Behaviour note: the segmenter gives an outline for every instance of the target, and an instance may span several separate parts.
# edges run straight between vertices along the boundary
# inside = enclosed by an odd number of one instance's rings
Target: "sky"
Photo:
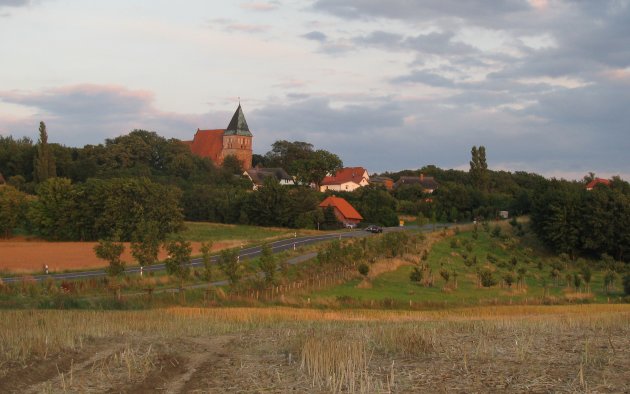
[[[550,177],[580,179],[591,171],[602,178],[617,175],[630,180],[630,0],[420,0],[287,0],[261,1],[217,0],[151,1],[107,0],[0,0],[0,135],[37,139],[39,120],[46,123],[50,141],[70,146],[97,144],[135,129],[150,130],[168,138],[191,139],[197,129],[225,128],[240,101],[254,138],[254,153],[265,154],[276,140],[305,141],[339,155],[347,166],[364,166],[370,173],[420,168],[427,165],[468,170],[471,146],[485,145],[489,169],[534,172]]]

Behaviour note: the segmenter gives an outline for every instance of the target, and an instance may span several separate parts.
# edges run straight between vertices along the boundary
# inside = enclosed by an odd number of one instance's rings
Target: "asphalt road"
[[[320,235],[291,238],[268,243],[274,253],[279,253],[286,250],[297,249],[298,247],[331,240],[353,238],[369,236],[373,234],[364,230],[359,229],[351,231],[338,233],[329,233]],[[104,269],[81,271],[74,272],[43,275],[33,275],[28,277],[38,281],[42,281],[50,278],[56,280],[67,280],[86,279],[106,276],[107,275]],[[251,247],[243,248],[239,251],[239,259],[249,259],[254,258],[260,255],[262,247],[260,245]],[[429,224],[421,227],[412,226],[406,227],[393,227],[383,228],[384,232],[401,231],[409,229],[420,229],[423,231],[430,231],[433,225]],[[161,263],[142,268],[144,272],[165,270],[165,264]],[[13,283],[22,281],[22,276],[0,278],[5,283]],[[139,274],[141,269],[138,265],[125,269],[125,274]],[[292,258],[296,261],[289,262],[294,264],[298,262],[304,261],[315,256],[309,254]],[[196,258],[191,260],[190,266],[195,267],[202,266],[203,262],[201,258]],[[210,260],[216,264],[220,255],[213,255]],[[436,225],[436,229],[449,226],[441,224],[442,225]]]

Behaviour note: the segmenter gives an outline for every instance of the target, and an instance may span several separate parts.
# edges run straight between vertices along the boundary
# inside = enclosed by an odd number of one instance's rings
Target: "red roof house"
[[[605,185],[606,186],[610,186],[611,182],[610,180],[601,178],[594,178],[593,180],[589,182],[586,186],[586,190],[592,190],[599,184]]]
[[[355,208],[343,198],[333,196],[329,196],[323,201],[319,205],[319,207],[324,209],[329,207],[333,208],[335,215],[339,221],[345,224],[358,224],[363,218]]]
[[[352,191],[360,187],[369,185],[369,176],[367,171],[362,167],[349,167],[347,168],[343,168],[337,171],[334,175],[325,177],[321,183],[320,187],[320,191],[323,192],[327,190],[340,191]]]

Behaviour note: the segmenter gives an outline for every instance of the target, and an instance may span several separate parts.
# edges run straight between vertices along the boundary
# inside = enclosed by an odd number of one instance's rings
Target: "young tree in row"
[[[213,276],[212,267],[211,255],[212,247],[212,241],[208,241],[201,244],[200,250],[202,254],[202,257],[204,268],[203,278],[208,282],[212,281]]]
[[[268,244],[264,244],[261,251],[261,255],[259,259],[259,266],[264,275],[266,284],[268,285],[272,285],[275,283],[275,279],[277,271],[277,262],[271,248]]]
[[[183,281],[189,276],[190,270],[190,262],[192,250],[191,243],[181,238],[167,242],[165,246],[169,256],[166,261],[166,270],[169,275],[173,275],[179,278],[183,288]]]
[[[219,265],[221,269],[228,278],[230,285],[234,285],[238,283],[242,277],[243,271],[243,267],[239,257],[237,249],[226,249],[221,252],[219,261]]]
[[[119,276],[124,273],[125,265],[121,258],[121,256],[125,249],[124,244],[111,239],[107,239],[101,240],[94,248],[95,253],[98,258],[108,261],[109,265],[106,270],[109,276]]]
[[[158,261],[158,255],[161,242],[159,233],[158,224],[155,222],[151,221],[149,222],[143,222],[138,226],[138,230],[134,236],[135,240],[131,244],[131,254],[141,267],[150,266]]]

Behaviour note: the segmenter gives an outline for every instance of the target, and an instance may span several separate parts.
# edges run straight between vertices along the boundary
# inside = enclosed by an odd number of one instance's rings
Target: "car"
[[[348,229],[353,229],[357,227],[356,223],[345,223],[345,228]]]
[[[365,230],[373,233],[382,233],[383,231],[382,227],[375,225],[371,225],[367,227],[366,226]]]

